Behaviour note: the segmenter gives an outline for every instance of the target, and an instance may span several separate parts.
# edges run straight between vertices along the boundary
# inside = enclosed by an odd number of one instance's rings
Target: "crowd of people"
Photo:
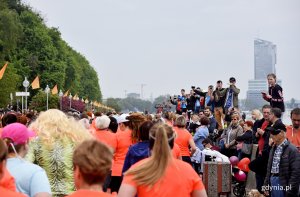
[[[29,113],[25,115],[10,111],[1,116],[0,143],[0,196],[24,196],[36,197],[59,196],[133,196],[183,196],[206,197],[207,193],[202,178],[205,172],[202,164],[208,161],[230,164],[232,156],[240,159],[247,158],[251,161],[248,167],[255,173],[256,183],[256,189],[262,194],[270,196],[300,196],[300,108],[296,108],[291,111],[291,117],[292,125],[284,125],[281,120],[281,116],[284,109],[282,89],[276,82],[275,74],[269,74],[267,78],[270,86],[268,92],[263,92],[261,97],[271,104],[264,105],[261,110],[253,109],[251,119],[247,119],[239,110],[238,101],[239,90],[234,77],[229,78],[229,87],[223,88],[222,80],[217,81],[215,90],[211,84],[206,91],[193,86],[189,94],[185,94],[185,90],[181,89],[181,95],[171,97],[170,101],[177,107],[175,112],[168,111],[154,115],[137,112],[126,114],[91,112],[86,112],[81,115],[63,112],[56,109],[52,109],[36,114]],[[257,144],[257,152],[253,153],[255,144]]]

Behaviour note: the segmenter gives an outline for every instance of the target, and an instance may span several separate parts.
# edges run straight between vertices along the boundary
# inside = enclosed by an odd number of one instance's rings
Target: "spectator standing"
[[[297,147],[299,152],[300,152],[300,108],[296,108],[291,111],[291,116],[292,126],[288,126],[287,129],[286,136],[289,141],[295,146]]]
[[[237,137],[236,140],[241,143],[242,143],[242,146],[241,151],[239,155],[239,160],[243,159],[245,157],[249,157],[247,158],[251,159],[252,148],[253,140],[252,130],[253,126],[253,122],[251,121],[245,121],[244,126],[243,124],[243,128],[244,132],[243,135]]]
[[[272,139],[274,143],[271,149],[267,169],[267,173],[266,178],[264,184],[266,186],[272,186],[271,190],[265,190],[265,194],[277,197],[283,197],[287,196],[294,197],[298,197],[300,194],[299,190],[300,182],[300,167],[300,154],[295,146],[288,141],[285,136],[286,129],[285,124],[279,123],[271,127],[266,128],[270,131],[271,140]]]
[[[272,73],[267,75],[268,82],[269,86],[268,90],[268,94],[264,92],[262,92],[262,97],[267,101],[268,101],[273,108],[279,108],[283,113],[285,110],[283,94],[283,90],[281,86],[276,83],[276,75]]]
[[[223,138],[224,143],[224,147],[223,151],[226,156],[229,157],[233,156],[237,156],[237,152],[236,139],[237,137],[242,135],[243,133],[243,129],[239,124],[239,120],[240,118],[238,114],[233,114],[231,118],[231,122],[229,126],[224,130],[222,135],[221,138]]]
[[[236,87],[236,79],[233,77],[232,76],[229,80],[229,86],[226,91],[226,98],[224,107],[225,109],[225,114],[228,110],[229,109],[234,108],[238,108],[238,96],[240,92],[240,89]]]
[[[217,122],[215,118],[214,117],[211,112],[211,108],[210,107],[206,107],[204,110],[204,113],[207,118],[209,118],[209,122],[208,129],[210,134],[212,134],[217,127]]]
[[[208,117],[204,117],[200,119],[201,126],[197,128],[196,132],[193,137],[195,143],[198,148],[202,151],[204,148],[202,142],[202,141],[208,137],[209,133],[208,127],[209,123],[209,121]]]
[[[224,116],[224,107],[226,95],[226,89],[222,87],[223,85],[222,81],[220,79],[218,82],[217,80],[216,88],[213,92],[214,111],[214,113],[216,120],[218,124],[218,130],[220,130],[224,129],[224,120],[223,122]]]
[[[252,109],[251,115],[253,122],[254,120],[253,129],[253,144],[257,144],[258,142],[257,143],[257,138],[255,136],[256,133],[258,128],[260,127],[260,123],[262,118],[263,118],[263,116],[259,109],[254,109],[253,111]]]

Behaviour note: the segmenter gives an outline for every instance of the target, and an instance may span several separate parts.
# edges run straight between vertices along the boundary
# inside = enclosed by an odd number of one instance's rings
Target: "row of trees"
[[[8,104],[10,100],[10,94],[24,89],[21,84],[26,75],[31,82],[38,74],[40,77],[40,86],[45,88],[47,84],[51,87],[57,84],[59,88],[65,91],[70,90],[73,95],[76,94],[88,97],[91,100],[102,101],[102,95],[100,89],[98,76],[96,72],[83,55],[77,52],[71,47],[61,38],[61,34],[57,28],[48,28],[40,14],[33,12],[29,6],[22,4],[20,0],[0,0],[0,69],[6,61],[10,62],[3,77],[0,81],[0,107]],[[29,88],[31,94],[29,101],[40,91]]]
[[[165,96],[160,96],[158,97],[152,102],[136,98],[128,97],[123,99],[119,98],[108,98],[105,103],[108,106],[115,109],[117,112],[124,111],[122,112],[135,111],[139,111],[143,112],[147,111],[150,113],[152,113],[156,111],[155,106],[158,104],[163,104],[168,102],[170,96],[168,95],[163,95]],[[174,111],[174,106],[172,106],[173,108]]]

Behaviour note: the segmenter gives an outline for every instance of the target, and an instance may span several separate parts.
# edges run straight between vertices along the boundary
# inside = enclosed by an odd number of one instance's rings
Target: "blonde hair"
[[[175,122],[175,126],[179,127],[180,128],[184,128],[186,125],[186,120],[184,116],[181,115],[177,117]]]
[[[256,109],[252,110],[251,116],[253,113],[254,115],[257,121],[258,120],[259,120],[263,118],[263,116],[259,109]]]
[[[175,138],[175,134],[172,128],[166,124],[155,124],[150,130],[149,137],[150,135],[151,140],[154,140],[154,144],[152,149],[152,153],[151,157],[139,166],[128,170],[124,175],[133,175],[133,179],[136,181],[137,185],[146,185],[152,187],[160,178],[164,176],[165,172],[170,161],[173,159],[169,142]]]
[[[78,143],[84,140],[92,137],[87,130],[80,125],[74,118],[68,118],[66,114],[59,110],[55,109],[51,109],[45,112],[41,112],[37,119],[28,127],[36,132],[40,140],[46,144],[51,145],[56,141],[62,141],[66,139],[70,140],[73,142]]]
[[[240,117],[238,113],[235,113],[231,115],[232,120],[234,118],[238,118],[236,119],[240,120]]]

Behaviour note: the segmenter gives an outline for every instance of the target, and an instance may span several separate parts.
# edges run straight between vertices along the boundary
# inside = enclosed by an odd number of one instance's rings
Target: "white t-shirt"
[[[32,197],[36,194],[41,192],[45,192],[51,194],[51,191],[49,182],[45,170],[40,167],[23,159],[19,158],[9,158],[7,161],[7,168],[9,172],[15,179],[17,191],[26,195],[30,197]]]

